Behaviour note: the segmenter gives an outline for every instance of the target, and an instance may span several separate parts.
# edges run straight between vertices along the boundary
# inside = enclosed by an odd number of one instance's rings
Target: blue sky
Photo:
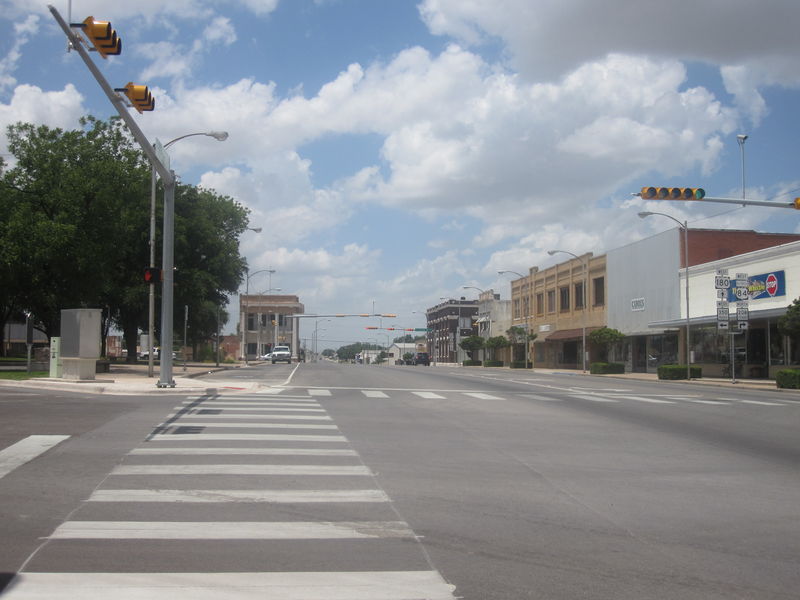
[[[510,295],[509,279],[496,272],[553,265],[548,249],[599,253],[671,227],[669,219],[637,219],[638,210],[664,211],[697,227],[799,232],[799,214],[791,210],[742,208],[718,204],[644,202],[629,195],[644,185],[701,185],[712,196],[741,196],[741,154],[735,135],[744,132],[747,197],[787,202],[800,195],[797,151],[800,41],[795,31],[800,5],[793,0],[664,2],[613,0],[476,0],[184,0],[125,3],[72,0],[72,22],[90,15],[110,21],[123,39],[123,54],[99,65],[113,85],[135,81],[152,87],[157,110],[135,118],[150,139],[166,141],[191,132],[225,130],[231,135],[224,143],[197,136],[171,147],[172,165],[183,181],[205,185],[237,199],[252,210],[251,225],[264,231],[244,235],[241,248],[252,270],[275,268],[271,286],[299,295],[308,313],[398,313],[382,325],[423,327],[425,310],[444,297],[476,296],[465,284]],[[112,108],[75,54],[66,54],[64,38],[42,1],[0,0],[0,127],[22,120],[72,129],[82,114],[110,117]],[[364,320],[339,319],[320,325],[323,348],[369,339]],[[251,278],[251,292],[268,288],[265,274]],[[53,2],[66,19],[67,1]],[[7,152],[0,132],[0,153]]]

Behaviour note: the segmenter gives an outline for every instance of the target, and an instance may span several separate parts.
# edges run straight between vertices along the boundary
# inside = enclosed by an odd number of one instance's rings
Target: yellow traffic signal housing
[[[132,106],[140,113],[154,110],[155,102],[149,89],[146,85],[138,85],[130,82],[123,88],[116,88],[115,91],[124,93],[129,100]]]
[[[794,203],[794,208],[800,210],[800,198],[795,198]]]
[[[86,36],[92,44],[97,52],[105,59],[109,55],[121,55],[122,43],[116,32],[108,21],[97,21],[90,15],[80,24]]]
[[[702,200],[705,196],[705,190],[701,188],[673,187],[642,187],[639,195],[644,199],[675,200]]]

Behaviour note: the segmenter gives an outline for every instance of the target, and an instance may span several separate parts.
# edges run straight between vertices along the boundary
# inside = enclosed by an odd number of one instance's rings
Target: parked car
[[[288,346],[275,346],[272,351],[270,361],[274,364],[279,361],[284,361],[291,364],[291,352]]]
[[[413,364],[416,365],[421,365],[430,366],[430,361],[429,354],[426,352],[418,352],[414,355]]]
[[[267,361],[271,360],[272,354],[273,353],[267,353],[258,357],[259,360]]]

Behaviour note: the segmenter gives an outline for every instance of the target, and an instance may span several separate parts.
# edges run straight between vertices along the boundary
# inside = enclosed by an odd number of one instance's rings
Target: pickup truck
[[[291,352],[288,346],[275,346],[272,350],[271,357],[271,361],[273,365],[278,361],[286,361],[287,363],[291,363]]]

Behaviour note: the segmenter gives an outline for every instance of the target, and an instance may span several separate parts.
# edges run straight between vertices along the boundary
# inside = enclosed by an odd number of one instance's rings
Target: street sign
[[[738,324],[738,329],[740,330],[744,330],[748,329],[749,325],[749,322],[747,321],[739,321]]]
[[[722,300],[726,298],[727,294],[726,290],[722,288],[718,288],[716,291],[717,298],[718,300]]]
[[[747,306],[742,307],[738,305],[737,310],[737,321],[741,322],[749,320],[749,311]]]
[[[729,325],[728,321],[718,321],[717,324],[719,330],[725,330],[729,328]]]
[[[749,297],[749,289],[745,286],[738,286],[734,288],[735,297],[739,300],[747,300]]]
[[[153,146],[156,156],[166,170],[170,170],[170,158],[164,147],[160,141],[157,138]]]
[[[730,279],[727,274],[725,275],[719,275],[715,276],[715,288],[719,290],[725,290],[730,288]]]

